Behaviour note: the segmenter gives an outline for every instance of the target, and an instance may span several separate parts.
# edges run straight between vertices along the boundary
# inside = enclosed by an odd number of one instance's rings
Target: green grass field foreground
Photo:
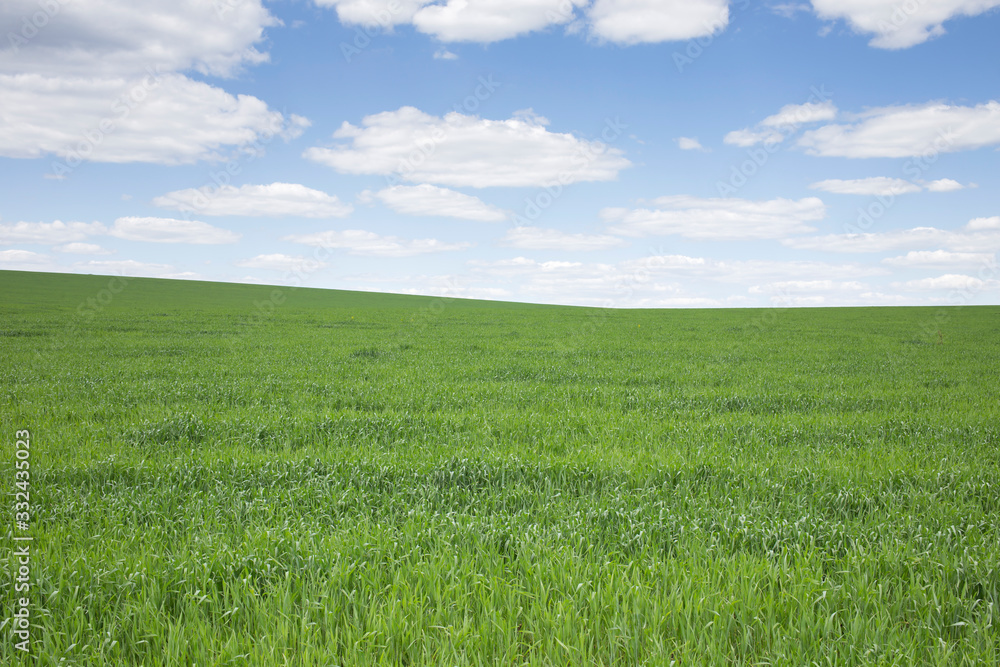
[[[2,564],[0,664],[136,665],[997,665],[1000,652],[1000,307],[743,310],[599,310],[239,285],[0,272],[0,403],[4,444],[0,483],[10,506]],[[22,594],[15,592],[15,431],[30,429],[31,656],[16,650],[10,617]]]

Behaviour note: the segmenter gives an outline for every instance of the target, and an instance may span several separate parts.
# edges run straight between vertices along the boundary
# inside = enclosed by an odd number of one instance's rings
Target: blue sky
[[[1000,0],[814,0],[810,3],[707,0],[317,0],[262,3],[255,0],[173,1],[12,0],[0,10],[0,268],[245,282],[616,307],[1000,304],[998,165],[1000,142]]]

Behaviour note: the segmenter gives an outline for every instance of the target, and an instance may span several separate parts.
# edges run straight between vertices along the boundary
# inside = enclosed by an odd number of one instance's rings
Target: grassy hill
[[[7,452],[0,467],[4,492],[15,492],[15,430],[30,429],[33,640],[40,664],[124,665],[386,665],[998,664],[1000,649],[1000,307],[735,310],[604,310],[322,290],[0,271],[0,404]],[[4,608],[13,609],[19,595],[10,576],[0,586]],[[0,645],[4,663],[21,659],[10,640]],[[12,552],[5,551],[5,572],[16,570]]]

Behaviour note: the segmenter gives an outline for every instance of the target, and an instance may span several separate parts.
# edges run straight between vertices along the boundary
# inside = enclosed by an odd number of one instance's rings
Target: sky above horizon
[[[0,269],[211,280],[610,307],[706,307],[1000,304],[1000,152],[1000,0],[814,0],[807,2],[696,0],[188,0],[7,0],[0,16]]]

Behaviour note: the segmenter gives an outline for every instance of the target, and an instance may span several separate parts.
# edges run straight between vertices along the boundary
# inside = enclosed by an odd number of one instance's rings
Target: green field
[[[31,656],[23,657],[11,638],[16,560],[6,538],[0,587],[4,610],[0,663],[51,665],[896,665],[997,665],[1000,652],[1000,307],[743,310],[599,310],[224,284],[0,272],[0,409],[4,447],[0,483],[10,506],[3,532],[19,534],[14,523],[15,431],[30,428]]]

